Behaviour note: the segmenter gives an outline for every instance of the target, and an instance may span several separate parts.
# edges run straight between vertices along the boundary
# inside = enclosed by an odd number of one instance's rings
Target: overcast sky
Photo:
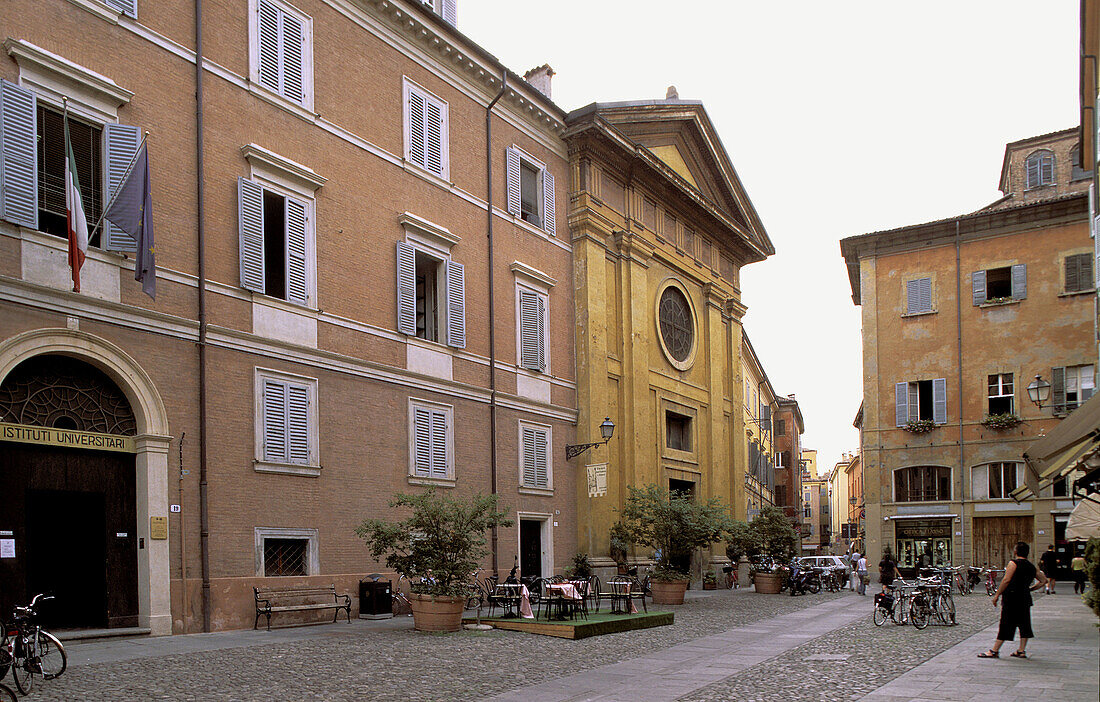
[[[777,393],[797,395],[806,424],[803,445],[819,450],[819,467],[829,470],[843,452],[859,448],[852,422],[863,396],[859,308],[854,306],[838,242],[840,238],[968,213],[995,200],[1005,143],[1078,125],[1078,1],[1074,0],[950,2],[750,1],[558,0],[533,4],[491,0],[458,0],[458,27],[519,74],[547,62],[554,68],[553,100],[568,111],[594,102],[664,98],[667,86],[676,85],[681,98],[702,100],[778,253],[770,259],[742,269],[742,301],[750,308],[744,324]]]

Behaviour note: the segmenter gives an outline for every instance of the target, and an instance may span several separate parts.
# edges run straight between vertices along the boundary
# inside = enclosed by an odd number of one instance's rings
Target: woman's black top
[[[1025,601],[1030,604],[1030,595],[1029,588],[1036,575],[1037,570],[1034,564],[1024,558],[1017,558],[1012,561],[1016,566],[1015,573],[1003,593],[1005,598],[1017,601]]]

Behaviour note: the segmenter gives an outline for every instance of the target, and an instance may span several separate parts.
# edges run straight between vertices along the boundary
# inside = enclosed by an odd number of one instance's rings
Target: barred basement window
[[[278,538],[264,538],[264,576],[269,577],[307,575],[308,539]]]

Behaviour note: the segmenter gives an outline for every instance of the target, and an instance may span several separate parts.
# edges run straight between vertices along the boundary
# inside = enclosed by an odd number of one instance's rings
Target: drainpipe
[[[207,337],[204,208],[203,99],[203,64],[202,0],[195,0],[196,71],[196,158],[197,176],[196,185],[197,211],[198,305],[199,337],[198,342],[199,386],[199,437],[200,471],[199,488],[203,631],[210,632],[212,614],[210,573],[207,441],[208,437],[207,396]]]
[[[491,123],[493,107],[504,94],[506,89],[507,71],[502,74],[501,89],[486,107],[485,129],[486,133],[487,210],[488,285],[488,307],[490,382],[490,464],[491,494],[497,495],[497,402],[495,336],[494,269],[493,222],[492,129]],[[498,575],[498,529],[494,525],[491,530],[491,570],[494,575]]]
[[[960,562],[965,562],[965,493],[966,482],[963,415],[963,367],[961,305],[961,250],[960,223],[956,219],[955,234],[956,282],[957,361],[958,382],[959,466],[960,516],[960,553],[956,559]]]

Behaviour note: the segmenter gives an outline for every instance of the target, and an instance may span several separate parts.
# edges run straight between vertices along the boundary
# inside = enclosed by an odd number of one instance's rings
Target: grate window
[[[278,576],[292,576],[307,575],[308,539],[284,538],[264,538],[264,575],[269,577]]]

